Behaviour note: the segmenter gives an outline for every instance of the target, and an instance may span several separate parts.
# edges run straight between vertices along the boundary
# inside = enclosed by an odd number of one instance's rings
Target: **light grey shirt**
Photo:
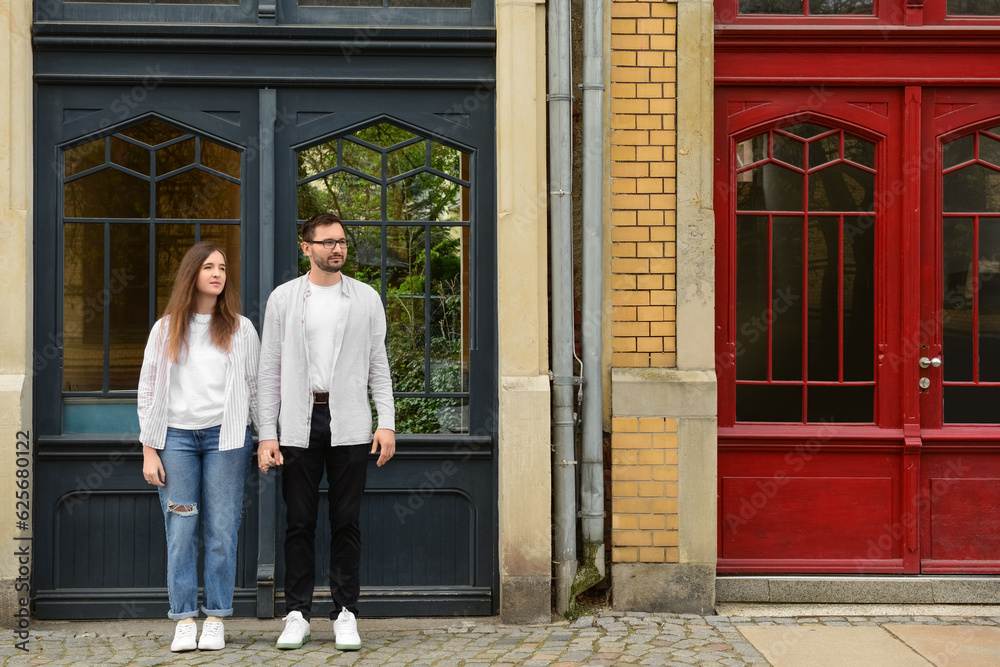
[[[385,311],[378,293],[368,285],[343,275],[343,296],[340,323],[330,332],[335,339],[333,365],[333,386],[330,396],[331,428],[331,446],[360,444],[372,442],[372,420],[368,397],[370,391],[376,407],[379,428],[395,430],[392,386],[385,345],[386,325]],[[310,386],[310,361],[306,343],[306,304],[312,293],[307,274],[277,287],[268,298],[263,328],[258,379],[259,419],[259,436],[261,440],[279,439],[281,446],[308,448],[314,398]]]

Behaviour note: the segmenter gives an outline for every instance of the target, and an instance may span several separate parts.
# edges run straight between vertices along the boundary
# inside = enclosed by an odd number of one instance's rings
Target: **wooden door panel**
[[[991,448],[970,449],[967,444],[956,441],[944,446],[934,446],[922,456],[920,488],[922,571],[926,573],[1000,572],[1000,455]]]
[[[884,446],[866,453],[855,442],[811,443],[808,447],[759,446],[723,449],[719,461],[719,572],[801,571],[806,572],[902,572],[905,541],[916,520],[904,514],[900,501],[902,484],[902,456]]]
[[[864,557],[868,540],[877,540],[882,526],[891,523],[893,485],[891,477],[867,478],[835,477],[735,477],[723,479],[722,487],[723,514],[726,518],[726,537],[722,552],[724,557],[734,554],[750,559],[773,558],[776,553],[787,559],[851,559]]]

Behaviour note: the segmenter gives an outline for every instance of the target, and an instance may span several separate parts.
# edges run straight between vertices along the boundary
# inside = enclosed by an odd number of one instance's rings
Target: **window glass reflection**
[[[337,172],[308,182],[298,188],[298,214],[300,220],[307,220],[320,212],[333,212],[344,220],[370,221],[382,219],[381,208],[382,204],[381,185],[346,172]]]
[[[144,350],[149,330],[148,316],[150,303],[149,284],[150,277],[149,254],[149,224],[110,224],[110,283],[107,287],[110,320],[109,335],[109,390],[133,390],[137,388]]]
[[[394,390],[400,392],[427,392],[425,366],[425,227],[387,227],[387,241],[388,255],[386,259],[387,284],[386,293],[386,309],[389,322],[387,341]]]
[[[980,146],[979,147],[979,159],[994,166],[1000,166],[1000,142],[982,133],[979,137]]]
[[[64,151],[64,213],[63,238],[64,274],[62,304],[63,335],[62,386],[67,393],[94,392],[92,397],[68,396],[64,411],[69,432],[134,432],[134,400],[108,393],[135,391],[150,324],[165,308],[179,262],[199,234],[228,250],[231,279],[240,280],[240,224],[200,226],[196,223],[163,223],[162,219],[225,219],[239,222],[241,215],[240,153],[157,120],[149,120]],[[174,175],[165,177],[163,172],[172,170]]]
[[[200,144],[201,164],[207,168],[230,176],[239,180],[241,171],[241,154],[237,151],[207,140],[201,139]]]
[[[838,381],[840,356],[839,335],[839,266],[840,258],[838,217],[809,217],[808,314],[808,376],[810,380]]]
[[[150,120],[117,132],[118,133],[136,140],[149,146],[154,147],[171,140],[184,136],[187,132],[171,126],[157,120]]]
[[[762,134],[741,142],[737,145],[737,166],[742,167],[747,166],[760,161],[768,157],[768,134]]]
[[[952,15],[979,16],[1000,16],[1000,0],[948,0],[947,5],[947,14]]]
[[[819,15],[869,15],[873,14],[874,0],[809,0],[809,10],[810,14]]]
[[[875,147],[874,143],[858,138],[844,132],[844,157],[848,160],[871,169],[875,169]]]
[[[980,164],[972,164],[944,174],[944,212],[1000,212],[1000,172]]]
[[[104,347],[104,309],[107,305],[104,280],[104,244],[105,223],[68,223],[63,226],[64,244],[63,291],[62,315],[63,319],[63,390],[68,391],[101,391],[103,387]]]
[[[426,172],[422,172],[414,176],[395,182],[388,186],[387,201],[387,215],[389,220],[437,221],[465,221],[461,204],[464,187],[454,182]]]
[[[200,228],[202,241],[208,241],[223,249],[226,255],[227,267],[227,281],[239,289],[241,283],[240,226],[231,224],[201,224]]]
[[[150,150],[146,148],[127,141],[117,136],[111,136],[110,141],[110,152],[111,162],[146,176],[150,176]]]
[[[199,169],[191,169],[158,181],[156,188],[156,209],[157,217],[163,219],[203,219],[218,220],[222,219],[239,220],[241,215],[241,189],[239,184]]]
[[[737,177],[737,210],[746,211],[801,211],[803,206],[802,193],[803,179],[800,173],[773,163],[768,163],[740,173]]]
[[[1000,218],[980,218],[979,231],[978,283],[979,288],[978,301],[979,308],[978,321],[980,380],[984,382],[1000,382]]]
[[[64,169],[65,176],[71,176],[101,165],[105,164],[105,137],[76,147],[66,149],[64,153]]]
[[[874,174],[849,164],[841,162],[823,168],[810,174],[809,187],[809,208],[813,211],[874,211],[875,197],[875,178]]]
[[[975,275],[973,269],[973,218],[948,218],[943,219],[943,289],[944,293],[942,317],[944,337],[943,341],[944,353],[947,363],[942,366],[944,381],[973,381],[973,312]]]
[[[974,159],[974,138],[972,134],[947,143],[943,147],[944,167],[947,169],[972,160]]]
[[[736,376],[738,380],[766,380],[768,363],[768,332],[770,325],[768,302],[768,279],[769,275],[768,250],[768,216],[738,215],[736,222],[736,283],[738,287],[738,296],[736,306]]]
[[[469,155],[387,123],[381,123],[298,152],[299,218],[303,221],[321,212],[334,212],[346,221],[350,243],[344,273],[381,291],[387,311],[387,349],[396,394],[449,394],[469,392],[469,325],[470,227],[459,223],[470,222]],[[410,396],[396,397],[396,421],[399,432],[422,433],[468,432],[468,397]],[[300,276],[309,269],[308,257],[299,254]]]
[[[471,0],[387,0],[389,7],[437,8],[447,8],[454,9],[471,7]]]
[[[875,217],[858,213],[875,211],[875,144],[840,130],[809,123],[795,123],[740,142],[736,148],[738,166],[736,211],[753,211],[755,215],[740,214],[736,219],[736,341],[737,419],[744,421],[831,421],[871,423],[874,417],[875,307]],[[781,212],[803,209],[825,215],[789,215]],[[796,404],[772,406],[776,396]],[[807,182],[809,198],[802,203],[803,190]],[[809,407],[803,417],[801,400]],[[808,172],[801,164],[808,158]]]
[[[799,0],[740,0],[739,5],[739,12],[742,14],[794,14],[801,15],[803,12],[803,3]]]
[[[802,142],[790,137],[777,133],[773,134],[773,155],[775,159],[797,168],[803,168],[803,146]]]
[[[773,330],[771,357],[772,361],[772,380],[802,380],[802,233],[802,217],[774,216],[772,222],[773,236],[772,247],[772,284],[770,298],[770,318]]]
[[[113,168],[106,168],[65,183],[64,188],[64,215],[68,218],[117,218],[148,219],[150,215],[149,184],[147,180],[128,174]]]
[[[844,381],[874,381],[875,321],[875,241],[876,234],[875,218],[870,216],[858,217],[845,217],[843,219],[843,279],[842,290],[843,312],[843,340],[842,357]]]
[[[156,240],[155,254],[156,260],[156,318],[162,316],[169,300],[174,278],[184,254],[195,242],[195,226],[190,224],[176,224],[157,224],[155,228]]]
[[[421,141],[416,143],[413,143],[388,153],[387,158],[387,176],[390,178],[404,174],[423,167],[427,164],[427,141]]]
[[[342,147],[342,158],[343,166],[357,170],[376,179],[382,179],[382,158],[381,153],[349,140],[344,140]],[[336,145],[327,144],[326,151],[321,152],[314,149],[311,157],[319,161],[313,168],[315,173],[335,167],[337,163],[323,164],[322,157],[327,156],[331,158],[336,158]]]
[[[156,152],[156,170],[158,175],[165,175],[175,170],[186,166],[195,164],[195,139],[193,137],[159,148]]]
[[[468,360],[463,351],[462,344],[468,324],[467,290],[463,291],[463,278],[468,270],[469,257],[465,227],[431,227],[431,278],[428,290],[431,303],[429,324],[431,364],[430,391],[468,391]]]

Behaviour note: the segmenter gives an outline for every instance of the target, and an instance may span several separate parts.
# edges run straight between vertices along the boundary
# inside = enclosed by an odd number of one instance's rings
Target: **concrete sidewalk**
[[[543,625],[511,626],[490,618],[405,619],[361,619],[359,624],[365,647],[361,651],[342,653],[334,648],[331,621],[314,618],[311,643],[296,651],[279,651],[272,646],[282,626],[281,620],[232,619],[226,624],[227,648],[223,651],[174,654],[169,651],[173,625],[170,621],[32,622],[27,653],[16,648],[12,632],[6,630],[0,653],[4,665],[244,665],[440,665],[444,666],[489,665],[561,666],[588,665],[703,665],[796,667],[897,666],[975,667],[1000,665],[1000,607],[971,606],[897,607],[851,606],[758,606],[726,604],[711,616],[602,611],[572,622],[558,621]]]

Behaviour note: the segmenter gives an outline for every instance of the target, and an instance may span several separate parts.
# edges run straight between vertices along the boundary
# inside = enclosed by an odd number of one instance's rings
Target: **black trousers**
[[[316,405],[312,414],[309,448],[280,447],[284,462],[282,469],[282,496],[286,505],[287,528],[284,543],[286,612],[299,611],[305,619],[310,619],[315,579],[315,533],[319,503],[319,488],[325,468],[329,486],[329,514],[331,529],[330,587],[334,604],[333,619],[344,607],[356,615],[360,588],[360,562],[361,538],[359,521],[361,504],[366,480],[367,462],[370,444],[330,447],[330,414],[328,405]]]

